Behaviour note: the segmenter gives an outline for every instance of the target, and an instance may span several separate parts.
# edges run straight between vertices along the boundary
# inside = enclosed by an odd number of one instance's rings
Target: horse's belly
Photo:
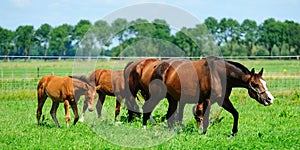
[[[60,93],[51,93],[51,94],[46,91],[47,96],[51,98],[53,100],[51,101],[58,102],[63,102],[63,100],[60,95]]]

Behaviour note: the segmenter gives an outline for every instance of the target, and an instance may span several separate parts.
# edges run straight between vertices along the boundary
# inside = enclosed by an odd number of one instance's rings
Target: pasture
[[[57,117],[62,129],[57,129],[49,113],[52,101],[48,98],[43,109],[43,114],[45,118],[41,126],[37,126],[36,115],[37,104],[36,87],[39,78],[47,74],[53,74],[61,76],[86,74],[94,69],[101,68],[112,69],[116,70],[124,67],[128,61],[94,61],[90,62],[80,61],[73,61],[47,62],[36,60],[29,62],[0,62],[1,78],[0,93],[0,111],[1,115],[0,122],[0,149],[7,149],[115,149],[123,149],[136,147],[141,148],[149,147],[153,149],[198,149],[202,148],[219,149],[298,149],[300,145],[299,137],[300,129],[299,125],[300,115],[300,60],[233,60],[240,62],[250,70],[253,66],[258,72],[262,67],[266,70],[263,75],[267,82],[267,86],[276,99],[271,106],[265,107],[249,97],[246,89],[234,89],[230,98],[239,113],[239,131],[236,137],[230,139],[227,137],[231,132],[233,118],[230,114],[217,106],[215,106],[211,113],[211,122],[206,135],[201,135],[201,129],[197,128],[196,124],[191,111],[192,105],[186,105],[183,122],[184,127],[175,127],[174,131],[168,130],[166,121],[161,121],[166,112],[167,102],[166,100],[161,101],[152,114],[157,123],[149,126],[146,131],[142,130],[142,121],[138,117],[133,123],[126,123],[127,112],[123,104],[118,120],[115,124],[114,119],[115,97],[107,97],[103,109],[103,115],[101,119],[97,119],[96,111],[86,113],[86,121],[82,123],[78,122],[75,126],[66,127],[63,105],[58,108]],[[78,105],[80,114],[82,110],[83,96]],[[71,122],[75,116],[71,112]]]

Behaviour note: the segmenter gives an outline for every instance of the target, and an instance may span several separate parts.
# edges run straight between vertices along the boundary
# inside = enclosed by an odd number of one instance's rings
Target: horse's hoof
[[[145,130],[146,130],[146,126],[144,125],[142,129]]]
[[[115,123],[115,126],[118,126],[122,124],[123,123],[119,121],[115,121],[114,125]]]
[[[156,124],[156,122],[153,117],[152,114],[149,119],[150,119],[151,124]]]
[[[82,118],[78,121],[80,122],[84,122],[84,118]]]
[[[232,134],[227,137],[229,138],[234,138],[236,134],[237,133],[232,133]]]

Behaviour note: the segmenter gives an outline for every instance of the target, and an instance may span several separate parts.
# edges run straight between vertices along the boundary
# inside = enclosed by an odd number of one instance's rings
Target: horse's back
[[[124,87],[122,82],[124,82],[124,80],[123,71],[120,70],[116,71],[104,69],[97,69],[91,74],[89,78],[90,81],[95,81],[95,86],[98,86],[99,88],[98,90],[107,95],[114,96],[115,94],[115,88],[118,87]],[[117,87],[114,87],[115,86]]]
[[[68,94],[72,94],[73,91],[72,86],[72,78],[67,77],[49,76],[45,76],[40,80],[46,82],[43,82],[45,91],[48,96],[54,101],[57,101],[62,102],[63,96],[63,95],[67,95],[66,94],[62,94],[63,92]],[[64,89],[64,91],[61,90]],[[66,92],[67,91],[69,92]]]

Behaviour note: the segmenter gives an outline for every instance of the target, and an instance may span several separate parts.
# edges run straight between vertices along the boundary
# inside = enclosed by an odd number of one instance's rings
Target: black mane
[[[250,74],[250,71],[243,65],[237,62],[229,61],[226,60],[226,62],[238,68],[243,72],[246,74]]]

